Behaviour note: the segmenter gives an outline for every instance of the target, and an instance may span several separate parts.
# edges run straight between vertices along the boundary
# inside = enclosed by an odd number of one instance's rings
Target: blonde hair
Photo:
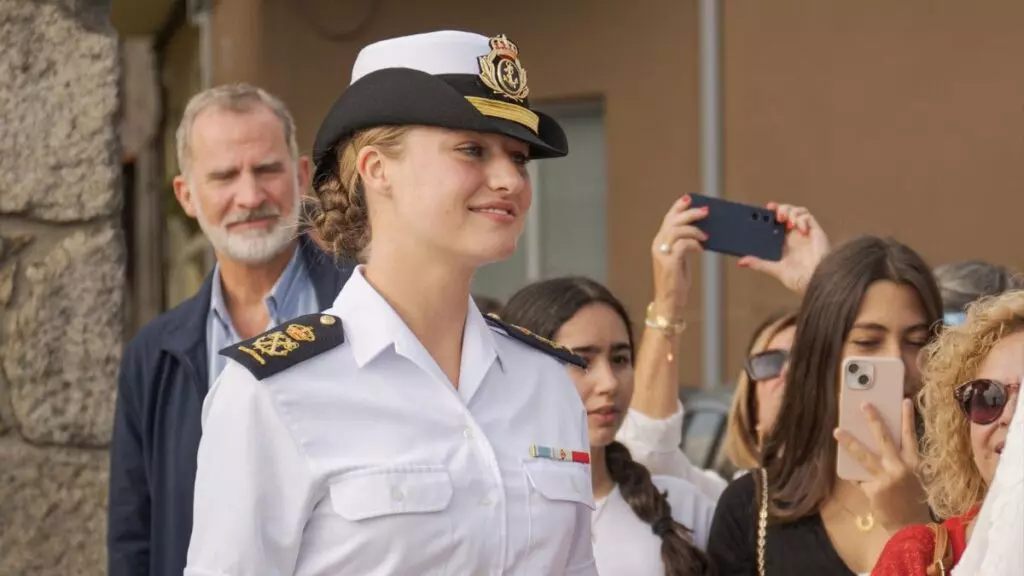
[[[726,433],[723,449],[725,455],[736,469],[741,470],[755,468],[760,465],[760,441],[757,434],[757,417],[756,396],[753,383],[744,369],[738,379],[729,413]],[[765,351],[773,338],[785,329],[795,326],[796,314],[788,311],[780,316],[768,318],[756,332],[748,352],[748,357]]]
[[[281,100],[260,88],[242,83],[217,86],[198,93],[189,100],[176,131],[176,152],[179,169],[184,176],[188,176],[191,157],[191,134],[196,118],[204,111],[210,108],[217,108],[238,113],[250,112],[257,106],[262,105],[269,109],[281,122],[284,136],[292,161],[298,160],[298,152],[295,123],[289,111]]]
[[[394,158],[401,154],[403,140],[411,126],[383,126],[363,130],[335,146],[335,152],[323,161],[334,163],[314,185],[314,197],[312,201],[312,225],[320,239],[336,256],[353,255],[363,259],[371,237],[369,217],[363,184],[356,165],[359,152],[367,146],[373,146],[386,156]]]
[[[922,370],[923,387],[918,396],[918,405],[924,421],[925,431],[922,443],[921,475],[931,508],[939,517],[946,518],[963,515],[984,499],[987,487],[974,461],[970,438],[970,424],[953,395],[956,387],[976,376],[979,366],[1002,337],[1024,330],[1024,291],[1016,290],[997,296],[984,298],[968,306],[966,319],[961,325],[947,328],[924,351]]]

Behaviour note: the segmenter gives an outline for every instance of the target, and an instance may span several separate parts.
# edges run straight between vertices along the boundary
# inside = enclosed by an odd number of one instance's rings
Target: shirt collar
[[[422,345],[394,309],[365,279],[363,266],[357,266],[335,300],[333,309],[342,320],[345,332],[345,341],[351,345],[356,363],[361,367],[371,361],[387,348],[393,346],[396,352],[404,356],[410,356],[415,350],[422,350]],[[494,333],[487,324],[471,297],[467,305],[468,314],[463,337],[463,356],[461,380],[466,380],[467,357],[486,359],[485,364],[490,365],[490,359],[496,357],[504,370]]]
[[[288,298],[289,294],[297,283],[301,275],[302,267],[302,260],[300,256],[300,249],[296,247],[289,262],[265,299],[268,311],[273,319],[279,315],[279,309],[282,303]],[[279,319],[280,322],[286,319]]]
[[[302,263],[299,249],[296,247],[289,262],[269,292],[264,298],[264,302],[267,308],[272,324],[278,315],[279,303],[285,301],[289,292],[297,282],[301,275]],[[225,327],[232,327],[230,316],[227,310],[220,273],[220,265],[218,261],[215,265],[212,275],[212,288],[210,306],[210,311],[217,320]]]

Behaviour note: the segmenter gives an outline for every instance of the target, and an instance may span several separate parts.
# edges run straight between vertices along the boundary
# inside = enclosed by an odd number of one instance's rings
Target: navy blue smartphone
[[[702,244],[705,250],[741,257],[746,256],[754,256],[764,260],[777,261],[781,259],[787,226],[778,222],[773,211],[764,208],[696,194],[690,194],[692,201],[691,207],[708,207],[708,215],[703,219],[693,224],[708,235],[708,240]]]

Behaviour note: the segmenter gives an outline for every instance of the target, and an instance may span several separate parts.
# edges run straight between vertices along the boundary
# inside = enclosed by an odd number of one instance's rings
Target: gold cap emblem
[[[480,77],[483,83],[497,94],[501,95],[518,102],[525,100],[529,95],[529,88],[527,84],[527,75],[518,58],[518,49],[514,43],[507,39],[505,35],[499,35],[489,40],[490,52],[486,55],[479,57]]]

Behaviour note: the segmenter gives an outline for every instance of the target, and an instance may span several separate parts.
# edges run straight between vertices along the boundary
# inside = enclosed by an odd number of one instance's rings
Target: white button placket
[[[483,534],[494,534],[494,527],[497,523],[498,529],[495,538],[484,545],[492,552],[487,555],[494,559],[494,573],[500,574],[505,564],[505,551],[507,536],[504,483],[494,450],[489,440],[477,426],[471,414],[465,409],[466,426],[463,431],[463,437],[479,461],[487,467],[481,477],[490,477],[489,488],[481,497],[478,504],[481,516]]]

